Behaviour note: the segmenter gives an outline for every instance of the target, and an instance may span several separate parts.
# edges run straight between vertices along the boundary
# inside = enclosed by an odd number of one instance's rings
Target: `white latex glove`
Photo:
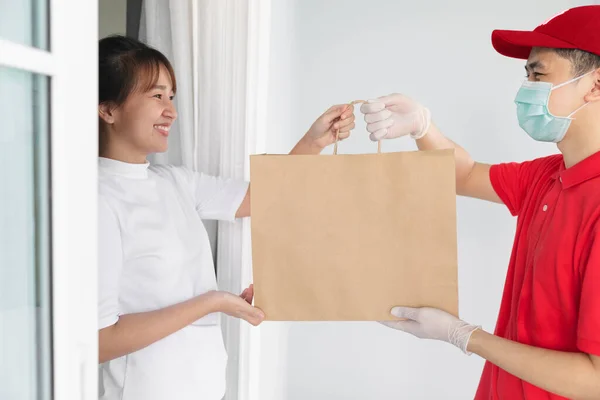
[[[481,327],[469,324],[444,311],[438,309],[426,307],[422,308],[396,307],[392,309],[391,314],[397,317],[406,319],[399,321],[386,321],[381,323],[386,326],[409,333],[419,338],[438,340],[447,342],[459,348],[466,354],[472,354],[467,351],[467,346],[472,333]]]
[[[419,139],[427,133],[431,123],[431,115],[429,110],[410,98],[400,94],[392,94],[363,103],[360,110],[365,115],[364,119],[367,124],[367,131],[371,133],[370,138],[373,141],[379,141],[383,139],[391,139],[409,135],[414,139]]]

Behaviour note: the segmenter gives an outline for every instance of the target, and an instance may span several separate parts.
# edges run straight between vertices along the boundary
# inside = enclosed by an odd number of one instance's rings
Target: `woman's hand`
[[[253,284],[250,284],[250,286],[244,290],[240,296],[240,297],[244,299],[247,303],[252,304],[254,293]]]
[[[253,297],[253,287],[251,286],[239,296],[223,291],[217,291],[213,292],[217,302],[217,311],[222,312],[233,317],[242,319],[255,326],[259,325],[264,320],[265,316],[262,310],[252,306],[251,304]]]
[[[351,131],[355,126],[354,106],[349,104],[343,104],[341,105],[335,105],[330,108],[314,122],[305,136],[312,141],[314,146],[322,149],[336,142],[337,131],[339,128],[339,141],[349,137]]]

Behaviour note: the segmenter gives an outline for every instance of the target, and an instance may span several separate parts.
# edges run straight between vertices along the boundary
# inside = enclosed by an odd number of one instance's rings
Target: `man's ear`
[[[600,68],[598,68],[592,73],[593,81],[593,87],[589,93],[585,96],[585,101],[588,102],[593,102],[600,101]]]
[[[113,124],[115,119],[114,113],[115,109],[114,105],[109,103],[103,103],[98,106],[98,110],[99,116],[105,123],[109,124]]]

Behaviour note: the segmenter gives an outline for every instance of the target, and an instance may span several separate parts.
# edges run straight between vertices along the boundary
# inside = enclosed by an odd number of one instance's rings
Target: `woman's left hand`
[[[311,139],[316,147],[323,148],[335,143],[337,131],[339,129],[339,139],[340,141],[349,137],[351,131],[355,126],[354,106],[349,104],[344,104],[340,105],[335,105],[330,108],[315,121],[305,136]]]
[[[240,296],[243,300],[244,299],[247,303],[252,304],[254,293],[253,285],[252,283],[249,287],[244,290]]]

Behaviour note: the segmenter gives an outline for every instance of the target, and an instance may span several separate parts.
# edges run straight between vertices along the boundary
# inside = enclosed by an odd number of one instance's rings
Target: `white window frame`
[[[248,0],[248,26],[246,90],[246,133],[247,137],[246,148],[245,177],[249,182],[250,176],[250,155],[257,154],[262,154],[266,153],[267,137],[270,50],[271,30],[271,18],[272,0]],[[238,364],[230,367],[237,369],[238,387],[238,400],[260,400],[260,381],[261,327],[252,327],[246,323],[241,323],[237,338],[232,338],[229,344],[238,355]],[[243,224],[244,239],[242,251],[242,266],[240,279],[244,288],[252,281],[252,258],[250,221],[244,219]]]
[[[48,76],[50,80],[50,99],[51,213],[52,316],[53,398],[57,400],[97,400],[97,365],[98,359],[97,326],[97,134],[98,4],[98,0],[48,0],[50,52],[0,39],[0,65]]]

